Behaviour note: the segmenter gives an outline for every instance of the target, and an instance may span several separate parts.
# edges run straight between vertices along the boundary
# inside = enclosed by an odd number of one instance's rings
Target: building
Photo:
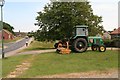
[[[4,29],[3,30],[3,39],[6,40],[10,40],[14,39],[14,35],[10,32]],[[2,38],[2,29],[0,32],[0,41]]]
[[[111,39],[120,38],[120,27],[117,27],[119,28],[115,30],[110,33],[111,37]]]
[[[16,37],[23,37],[27,36],[27,32],[14,32]]]
[[[107,32],[103,33],[103,39],[109,39],[110,41],[111,37],[110,33],[106,31]]]

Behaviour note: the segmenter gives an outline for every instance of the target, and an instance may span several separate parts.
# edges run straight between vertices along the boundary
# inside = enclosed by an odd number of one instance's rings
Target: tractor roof
[[[84,25],[78,25],[74,27],[78,28],[88,28],[88,26]]]
[[[87,38],[92,39],[102,39],[102,38],[97,36],[93,37],[92,36]]]

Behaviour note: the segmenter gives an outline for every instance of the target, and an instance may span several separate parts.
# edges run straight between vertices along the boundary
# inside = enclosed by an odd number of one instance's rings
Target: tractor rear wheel
[[[82,38],[79,38],[74,41],[72,46],[73,46],[74,51],[81,53],[86,51],[87,49],[87,43],[86,39]]]
[[[99,48],[100,53],[101,52],[105,52],[106,51],[106,47],[104,45],[100,45]]]

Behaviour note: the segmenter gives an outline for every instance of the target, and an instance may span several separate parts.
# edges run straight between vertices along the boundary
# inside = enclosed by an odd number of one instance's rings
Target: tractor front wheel
[[[93,45],[91,47],[92,51],[96,51],[97,49],[97,47]]]
[[[99,48],[100,53],[101,52],[105,52],[106,51],[106,47],[104,45],[100,45]]]
[[[54,47],[56,50],[58,48],[58,44],[60,43],[56,43],[55,42]]]
[[[81,53],[86,51],[87,49],[87,43],[86,39],[82,38],[80,38],[76,39],[73,43],[73,45],[72,45],[74,50],[77,52]]]

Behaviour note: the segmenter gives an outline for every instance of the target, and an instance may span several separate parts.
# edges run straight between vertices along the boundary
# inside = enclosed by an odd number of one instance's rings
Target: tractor
[[[69,40],[65,40],[65,39],[58,41],[60,42],[55,43],[54,47],[58,50],[58,47],[64,47],[62,48],[60,48],[59,51],[64,48],[70,48],[70,50],[74,51],[75,52],[81,53],[86,51],[88,47],[92,47],[90,48],[94,51],[99,50],[101,52],[105,52],[106,50],[106,48],[103,41],[101,37],[88,37],[88,26],[84,25],[76,25],[78,26],[74,27],[73,31],[73,35]]]

